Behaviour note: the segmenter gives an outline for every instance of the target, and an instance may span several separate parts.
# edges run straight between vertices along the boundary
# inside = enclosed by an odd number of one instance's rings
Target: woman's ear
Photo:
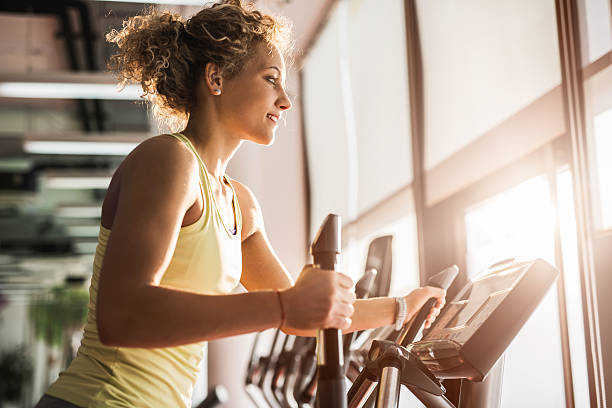
[[[220,68],[216,63],[210,62],[206,64],[204,72],[204,78],[206,86],[211,95],[221,95],[222,92],[223,80]]]

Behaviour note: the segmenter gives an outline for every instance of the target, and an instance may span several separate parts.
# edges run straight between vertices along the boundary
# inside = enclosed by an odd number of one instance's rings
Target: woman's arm
[[[251,291],[255,290],[274,289],[283,290],[291,287],[292,279],[274,252],[266,236],[264,226],[262,213],[254,195],[247,187],[238,182],[233,181],[238,196],[243,215],[243,271],[241,281],[247,290]],[[344,333],[389,325],[395,323],[396,303],[394,298],[385,297],[360,300],[356,300],[353,304],[354,312],[349,326],[344,328]],[[431,297],[438,298],[438,302],[430,312],[425,326],[430,325],[438,314],[444,303],[445,290],[434,288],[426,287],[415,289],[406,297],[408,307],[407,322],[420,310],[421,306]],[[287,324],[283,328],[284,333],[305,336],[316,336],[316,329],[301,330],[291,326],[293,315],[309,314],[309,309],[317,307],[316,303],[313,299],[305,298],[296,298],[282,291],[281,295],[287,314]],[[299,276],[318,270],[307,265]]]
[[[198,177],[198,165],[190,151],[179,142],[169,137],[160,137],[144,142],[123,162],[119,183],[118,201],[102,266],[96,302],[98,335],[103,344],[128,347],[168,347],[278,327],[281,321],[281,311],[278,296],[273,290],[231,295],[205,295],[159,286],[172,257],[184,215],[194,203],[199,192]],[[331,295],[331,288],[340,280],[330,273],[326,275],[311,274],[304,282],[289,289],[298,298],[311,286],[319,286],[320,303],[326,307],[323,313],[302,317],[296,321],[298,326],[308,329],[312,326],[339,324],[331,318],[333,314],[342,314],[338,307],[343,301],[339,295]]]
[[[396,310],[396,302],[394,297],[379,297],[378,298],[362,299],[357,299],[353,305],[354,309],[351,325],[342,332],[347,333],[390,325],[395,322]],[[438,300],[434,307],[430,310],[425,323],[425,327],[428,328],[440,312],[445,303],[445,290],[432,287],[422,287],[414,290],[408,294],[405,298],[407,302],[407,316],[404,323],[407,323],[431,297],[437,298]],[[312,336],[316,335],[316,330],[305,330],[289,329],[283,331],[287,333],[302,336]]]
[[[265,292],[226,296],[207,296],[158,286],[173,254],[185,212],[193,205],[199,192],[197,163],[189,150],[178,141],[168,137],[159,137],[143,142],[122,164],[118,201],[104,258],[97,295],[97,323],[100,340],[107,345],[141,347],[163,347],[189,343],[274,327],[280,323],[280,313],[277,296],[274,292]]]

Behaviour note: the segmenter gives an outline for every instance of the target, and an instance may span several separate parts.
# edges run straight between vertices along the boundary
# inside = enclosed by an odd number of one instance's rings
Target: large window
[[[531,258],[542,258],[553,264],[555,263],[554,240],[554,221],[548,183],[545,176],[538,176],[467,210],[465,220],[466,224],[468,271],[471,275],[477,273],[493,263],[514,256],[525,256]],[[506,351],[502,388],[502,407],[516,407],[521,405],[559,407],[565,406],[562,355],[560,335],[557,292],[555,284],[537,308]]]
[[[385,1],[385,6],[381,7],[379,0],[345,1],[347,58],[354,118],[358,162],[357,203],[358,215],[375,205],[412,181],[412,170],[406,58],[403,0]],[[384,37],[373,33],[385,32]]]
[[[351,108],[344,106],[351,102],[342,97],[342,75],[339,55],[341,50],[340,37],[340,14],[337,10],[331,16],[317,43],[309,54],[303,72],[304,115],[311,191],[311,237],[328,212],[336,212],[346,220],[355,212],[354,186],[352,182],[355,156],[349,151],[348,122],[346,111]]]
[[[484,176],[508,164],[563,133],[561,94],[558,86],[561,82],[554,0],[504,0],[500,1],[472,0],[459,2],[451,0],[416,0],[423,66],[425,150],[424,165],[427,172],[427,202],[431,205],[468,186]],[[531,111],[522,112],[529,105]]]
[[[556,176],[546,175],[569,163],[572,156],[564,115],[564,95],[562,91],[556,4],[554,0],[532,1],[528,0],[491,2],[472,0],[461,2],[416,0],[423,71],[424,153],[426,221],[425,265],[439,265],[438,259],[458,259],[472,276],[493,263],[512,256],[541,257],[558,266],[562,275],[508,349],[504,374],[502,406],[590,406],[584,320],[582,283],[584,276],[579,266],[578,246],[573,203],[574,198],[571,173],[567,169]],[[609,0],[586,0],[579,3],[583,72],[586,79],[587,128],[594,190],[597,194],[595,209],[599,230],[612,228],[612,180],[607,158],[611,155],[612,110],[612,71],[608,73],[606,55],[611,49]]]
[[[350,239],[344,251],[343,258],[341,265],[342,269],[348,272],[355,281],[362,275],[365,262],[365,258],[370,242],[377,237],[385,235],[393,235],[392,258],[393,272],[390,287],[390,295],[404,295],[413,289],[419,286],[418,259],[418,252],[414,212],[388,224],[372,230],[358,239]]]
[[[584,333],[580,270],[578,264],[576,225],[573,202],[574,198],[571,174],[567,166],[562,166],[554,177],[542,175],[527,180],[468,208],[465,213],[466,244],[468,272],[472,275],[478,273],[491,264],[509,257],[543,258],[560,269],[560,277],[506,351],[502,390],[502,406],[510,407],[528,404],[540,406],[565,406],[567,396],[564,392],[564,385],[572,386],[572,395],[575,407],[586,407],[590,406],[585,338]],[[565,356],[569,366],[564,371],[562,344],[563,338],[567,338],[569,351]],[[566,315],[567,329],[561,323],[560,314]],[[491,178],[484,183],[493,184],[497,181]],[[550,390],[542,394],[540,386]]]
[[[591,170],[593,189],[595,223],[597,228],[606,230],[612,228],[612,170],[609,157],[612,153],[612,65],[608,67],[590,77],[585,80],[586,129],[593,159],[591,163]]]
[[[402,0],[387,0],[383,8],[377,0],[339,0],[316,43],[307,56],[303,72],[304,115],[311,191],[311,237],[329,212],[336,212],[342,216],[344,226],[342,268],[355,277],[361,274],[367,246],[374,237],[391,232],[395,235],[393,288],[407,288],[418,284],[418,259],[416,247],[416,225],[410,185],[412,178],[412,162],[404,12]],[[385,32],[384,38],[374,34]]]
[[[568,38],[570,28],[556,23],[563,15],[555,0],[467,0],[415,0],[422,73],[422,101],[418,92],[412,94],[415,107],[408,104],[406,57],[403,1],[389,1],[385,11],[373,1],[341,0],[307,60],[303,76],[308,109],[305,116],[312,192],[311,231],[315,230],[327,212],[337,210],[346,220],[343,268],[360,273],[368,242],[378,234],[393,232],[396,236],[395,253],[409,252],[393,268],[402,271],[415,269],[418,259],[416,225],[422,225],[425,276],[448,263],[458,263],[472,276],[496,261],[515,256],[540,257],[559,267],[561,275],[507,351],[502,406],[590,406],[598,397],[595,385],[600,365],[605,366],[609,353],[599,351],[600,332],[595,321],[598,312],[602,336],[611,331],[608,309],[599,307],[609,275],[601,271],[590,276],[587,239],[595,240],[593,263],[609,268],[603,237],[612,242],[612,168],[608,159],[612,154],[612,87],[610,2],[606,0],[585,0],[577,2],[585,108],[586,139],[589,187],[569,170],[577,155],[575,122],[566,117],[566,107],[579,99],[565,93],[561,72],[567,72],[569,61],[560,59],[560,39]],[[423,165],[424,209],[417,223],[412,196],[411,136],[423,143],[423,152],[417,152]],[[593,205],[585,216],[587,225],[576,225],[576,214],[583,214],[582,204]],[[411,135],[410,110],[419,121],[413,129],[423,129],[423,135]],[[415,273],[395,286],[400,289],[417,281]],[[385,32],[385,45],[377,41],[376,32]],[[585,240],[583,231],[596,233]]]
[[[610,32],[610,1],[589,0],[583,5],[587,8],[586,19],[584,8],[581,20],[581,40],[583,64],[588,64],[583,68],[585,116],[581,119],[585,125],[586,134],[584,138],[576,135],[585,151],[580,157],[589,168],[581,173],[578,182],[583,192],[581,203],[587,210],[581,212],[585,219],[581,229],[587,231],[587,236],[579,243],[588,245],[592,250],[582,252],[581,260],[587,259],[586,267],[583,273],[585,300],[589,307],[586,321],[588,325],[585,330],[589,337],[588,347],[592,356],[593,368],[590,372],[592,401],[596,398],[609,400],[612,393],[611,383],[605,380],[609,377],[609,369],[612,365],[612,349],[610,339],[612,335],[612,314],[610,304],[610,291],[612,280],[609,272],[612,261],[609,248],[612,244],[612,181],[610,164],[610,154],[612,150],[612,69],[610,54],[611,39]]]

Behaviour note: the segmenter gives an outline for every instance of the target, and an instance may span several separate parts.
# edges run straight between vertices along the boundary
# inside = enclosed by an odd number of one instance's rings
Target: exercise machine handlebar
[[[406,325],[398,337],[397,343],[403,345],[404,347],[413,342],[423,326],[431,308],[436,304],[436,298],[430,298],[421,308],[410,324]],[[446,290],[449,288],[456,278],[459,272],[459,269],[457,265],[453,265],[450,267],[445,269],[429,278],[426,284],[428,286],[437,287]]]
[[[335,408],[346,407],[346,395],[344,379],[344,357],[341,330],[333,328],[325,328],[317,333],[317,361],[318,369],[317,392],[317,407],[322,408]],[[323,269],[336,270],[337,258],[341,251],[341,219],[339,215],[329,214],[324,221],[316,235],[311,248],[314,264]]]
[[[220,385],[215,385],[208,390],[208,394],[206,398],[196,407],[198,408],[212,408],[228,401],[228,391],[224,386]]]

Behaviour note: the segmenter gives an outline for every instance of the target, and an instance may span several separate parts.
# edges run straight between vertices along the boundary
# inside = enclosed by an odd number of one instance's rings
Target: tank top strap
[[[170,135],[176,138],[183,142],[192,152],[195,156],[198,161],[200,170],[200,177],[201,183],[205,185],[206,191],[211,187],[208,184],[208,178],[206,173],[207,171],[205,166],[199,155],[192,144],[188,138],[180,133],[173,133]]]
[[[237,231],[241,231],[242,227],[242,213],[234,186],[230,177],[224,176],[225,180],[232,190],[234,199],[233,198],[233,203],[235,218],[235,227]]]
[[[200,179],[213,204],[214,208],[218,215],[221,223],[228,234],[228,235],[233,236],[237,235],[236,232],[241,230],[242,226],[242,217],[240,208],[238,203],[236,191],[228,176],[224,175],[224,180],[231,188],[233,195],[232,203],[234,214],[235,231],[231,231],[224,222],[221,216],[221,214],[215,199],[208,175],[208,171],[202,159],[189,139],[182,134],[177,132],[178,133],[172,133],[171,135],[182,141],[195,155],[200,165]]]

